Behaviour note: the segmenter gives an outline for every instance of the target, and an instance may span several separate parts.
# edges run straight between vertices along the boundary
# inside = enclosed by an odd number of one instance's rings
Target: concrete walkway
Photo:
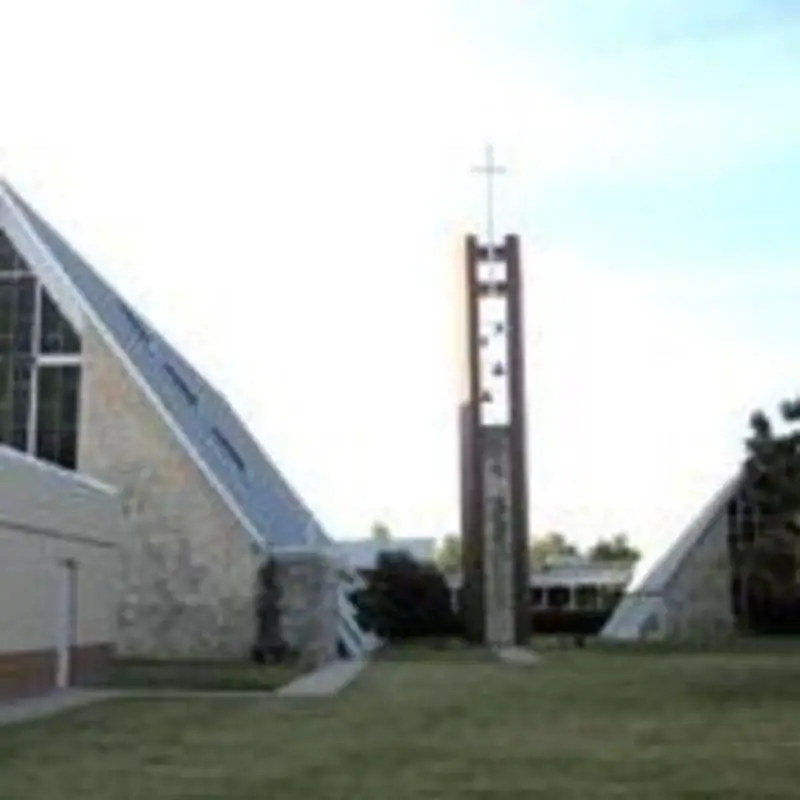
[[[276,695],[284,697],[313,697],[332,696],[339,693],[358,676],[368,662],[364,659],[340,659],[332,662],[310,673],[303,675],[277,691]]]
[[[113,690],[71,689],[51,693],[46,695],[0,703],[0,727],[47,717],[72,709],[121,696],[119,692]]]

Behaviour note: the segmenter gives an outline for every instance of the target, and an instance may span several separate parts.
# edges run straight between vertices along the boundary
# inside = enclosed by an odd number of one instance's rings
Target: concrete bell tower
[[[526,445],[522,283],[519,238],[508,234],[501,244],[482,243],[472,234],[464,239],[462,270],[464,291],[464,383],[460,409],[461,475],[461,519],[463,583],[462,604],[468,639],[496,648],[519,646],[529,641],[531,626],[529,578],[528,495]]]

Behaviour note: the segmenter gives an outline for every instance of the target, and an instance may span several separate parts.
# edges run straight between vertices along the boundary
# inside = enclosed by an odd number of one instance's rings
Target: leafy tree
[[[622,562],[632,564],[636,563],[641,557],[641,552],[630,543],[628,536],[624,533],[619,533],[609,538],[601,538],[589,549],[588,558],[593,561],[599,561]]]
[[[380,555],[375,570],[370,574],[367,587],[355,598],[362,622],[376,631],[380,636],[390,639],[401,639],[431,636],[450,636],[457,632],[457,619],[451,604],[450,590],[442,573],[436,566],[429,564],[420,564],[405,552],[385,552]]]
[[[786,430],[778,435],[766,413],[760,410],[753,413],[750,420],[750,434],[746,441],[746,456],[743,471],[743,499],[754,512],[757,523],[748,529],[741,527],[735,531],[731,552],[735,571],[740,579],[741,605],[749,626],[763,627],[765,621],[783,616],[788,620],[796,619],[798,608],[797,577],[797,546],[800,540],[800,431],[797,427],[800,422],[800,399],[783,402],[778,409]]]
[[[452,572],[461,570],[462,566],[462,547],[461,538],[455,534],[447,534],[442,540],[437,550],[436,557],[436,561],[440,569],[446,572]]]
[[[372,525],[371,532],[371,537],[373,540],[382,544],[388,544],[392,539],[390,527],[381,521],[377,521]]]
[[[747,485],[762,517],[777,529],[786,530],[795,535],[800,534],[800,527],[797,518],[800,507],[800,430],[789,428],[783,435],[776,435],[769,419],[763,411],[755,411],[750,420],[751,434],[746,442],[747,455],[745,463],[745,476]],[[780,409],[782,419],[788,426],[800,424],[800,399],[782,402]]]
[[[533,539],[530,546],[530,556],[532,564],[544,564],[558,557],[575,556],[579,554],[578,548],[573,544],[569,542],[563,534],[559,532],[551,532],[542,537],[538,537]]]

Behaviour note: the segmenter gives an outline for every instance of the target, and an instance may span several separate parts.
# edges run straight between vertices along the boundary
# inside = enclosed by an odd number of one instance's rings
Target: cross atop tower
[[[489,254],[493,254],[495,250],[494,243],[494,180],[496,176],[505,174],[506,168],[495,163],[494,153],[494,149],[491,143],[487,143],[485,150],[485,162],[481,165],[472,168],[473,172],[486,176],[486,208],[487,218],[486,222],[487,226],[486,230],[487,238],[486,244]]]

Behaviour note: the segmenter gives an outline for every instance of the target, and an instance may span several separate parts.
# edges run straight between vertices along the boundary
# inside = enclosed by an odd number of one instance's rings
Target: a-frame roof
[[[740,473],[736,473],[723,484],[702,508],[680,535],[655,562],[649,565],[645,563],[638,565],[627,591],[631,594],[662,594],[680,568],[718,520],[719,516],[727,512],[728,505],[740,489],[742,482]]]
[[[634,640],[659,630],[663,633],[663,620],[665,613],[665,596],[671,583],[707,536],[716,534],[720,517],[727,514],[729,504],[741,490],[742,484],[741,474],[737,473],[726,481],[679,536],[657,560],[649,565],[638,566],[621,602],[616,607],[601,631],[601,637],[613,639]],[[653,630],[648,630],[651,624],[657,625]]]
[[[288,550],[326,547],[331,543],[313,514],[252,436],[229,404],[196,370],[120,297],[116,291],[19,195],[7,183],[0,181],[0,221],[14,245],[25,255],[33,271],[55,276],[75,294],[71,299],[106,338],[204,474],[257,542],[275,550]]]

